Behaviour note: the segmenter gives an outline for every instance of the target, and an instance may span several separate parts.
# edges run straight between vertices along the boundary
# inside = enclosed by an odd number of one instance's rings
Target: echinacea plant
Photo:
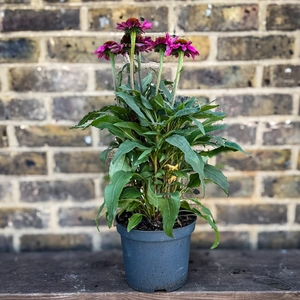
[[[194,59],[199,54],[190,41],[167,34],[154,39],[144,35],[145,31],[151,28],[152,24],[146,20],[140,21],[135,18],[131,18],[117,25],[117,29],[125,31],[120,43],[113,41],[106,42],[95,51],[96,56],[110,61],[111,65],[115,98],[115,103],[89,113],[74,127],[83,129],[92,126],[101,130],[106,129],[114,136],[114,140],[108,148],[101,153],[100,158],[104,163],[112,157],[109,163],[109,182],[104,191],[104,203],[100,206],[96,222],[98,227],[98,218],[105,215],[109,228],[113,223],[115,217],[128,216],[127,230],[144,228],[146,223],[151,228],[161,227],[168,236],[173,237],[173,228],[182,226],[181,215],[193,215],[205,219],[217,234],[212,249],[219,244],[219,232],[211,212],[199,200],[199,190],[204,197],[206,182],[213,182],[228,194],[229,186],[227,179],[221,171],[209,163],[209,158],[226,151],[243,151],[239,145],[214,134],[225,126],[218,122],[223,120],[226,114],[216,111],[217,104],[200,104],[195,97],[181,97],[176,95],[184,58],[185,57]],[[141,75],[142,68],[141,53],[151,51],[159,53],[159,71],[150,71],[143,79]],[[178,64],[175,81],[162,80],[162,75],[165,55],[178,57]],[[130,63],[125,63],[117,75],[115,61],[116,55],[126,56]],[[124,72],[128,81],[124,83]]]

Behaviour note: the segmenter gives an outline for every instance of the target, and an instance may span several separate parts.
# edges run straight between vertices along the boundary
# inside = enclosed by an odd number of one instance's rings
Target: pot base
[[[195,226],[195,222],[187,226],[174,230],[174,238],[167,237],[163,231],[145,231],[133,230],[128,233],[126,228],[117,223],[117,229],[121,236],[125,273],[127,282],[129,286],[138,291],[152,293],[156,291],[165,291],[170,292],[178,289],[184,285],[187,279],[190,247],[190,238]]]

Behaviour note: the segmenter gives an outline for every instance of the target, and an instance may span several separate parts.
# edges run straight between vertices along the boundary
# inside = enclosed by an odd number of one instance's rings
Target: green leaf
[[[204,172],[204,166],[205,164],[201,156],[196,153],[190,146],[188,142],[185,137],[175,134],[174,134],[165,140],[172,145],[178,148],[183,152],[185,156],[185,160],[193,169],[193,170],[199,174],[199,176],[203,190],[203,194],[205,195],[205,191]]]
[[[134,214],[129,218],[129,221],[127,227],[127,232],[129,232],[137,225],[142,221],[143,215],[138,213]]]
[[[145,120],[146,118],[142,111],[141,111],[139,107],[135,102],[135,97],[124,92],[116,92],[115,94],[120,98],[125,101],[126,104],[141,118]]]
[[[109,170],[109,174],[110,178],[114,176],[115,173],[121,170],[127,171],[131,171],[131,168],[127,160],[125,155],[121,156],[119,156],[115,161],[110,163]]]
[[[199,188],[201,184],[199,177],[199,174],[197,173],[193,173],[189,175],[191,176],[190,177],[189,182],[187,186],[190,188]]]
[[[204,168],[204,170],[205,178],[210,180],[212,181],[224,190],[224,191],[228,196],[229,192],[229,184],[226,177],[225,176],[222,172],[214,167],[214,166],[206,164]]]
[[[173,100],[172,99],[172,95],[171,93],[166,86],[166,82],[168,85],[170,82],[165,81],[161,81],[159,87],[162,91],[165,96],[166,96],[169,101]]]
[[[251,156],[251,154],[247,152],[246,152],[237,144],[233,142],[227,141],[225,141],[224,144],[226,146],[221,146],[215,149],[208,151],[205,153],[208,157],[212,157],[220,153],[232,151],[235,152],[235,151],[239,151],[249,156]]]
[[[173,237],[173,228],[176,218],[177,218],[180,207],[180,196],[179,192],[175,192],[170,195],[170,197],[166,198],[162,197],[158,197],[158,205],[160,212],[161,210],[163,221],[163,228],[166,235],[170,237]]]
[[[158,206],[158,198],[156,194],[154,192],[152,188],[152,185],[153,179],[149,179],[151,180],[148,180],[147,189],[147,198],[150,204],[157,208]]]
[[[100,206],[98,211],[97,216],[95,219],[96,227],[98,231],[100,231],[99,226],[99,218],[103,216],[106,212],[106,209],[103,213],[103,209],[105,208],[105,202],[103,202],[101,206]]]
[[[140,135],[144,134],[148,129],[143,127],[136,123],[132,122],[120,122],[113,124],[117,127],[122,128],[126,128],[134,130],[134,131]]]
[[[139,200],[135,199],[120,199],[118,203],[118,208],[122,209],[121,210],[118,214],[119,217],[124,211],[128,212],[132,212],[136,210],[141,204]]]
[[[132,151],[136,147],[142,150],[144,150],[149,149],[141,144],[133,141],[127,140],[121,144],[116,152],[112,161],[113,164],[119,157],[124,155]]]
[[[104,194],[104,198],[105,204],[107,208],[107,219],[108,227],[111,227],[115,216],[118,205],[119,198],[125,185],[129,182],[132,176],[132,173],[123,171],[124,170],[120,170],[113,175],[109,184],[105,187]]]
[[[150,98],[150,102],[154,108],[155,109],[157,110],[165,108],[164,107],[164,102],[163,98],[161,94],[157,94],[156,96],[151,99]]]
[[[117,148],[117,146],[119,145],[115,144],[111,146],[100,153],[100,160],[104,163],[105,163],[107,158],[108,154],[116,148]]]
[[[202,122],[201,122],[196,119],[192,117],[190,117],[197,126],[203,135],[205,135],[205,130],[203,125]]]
[[[124,188],[120,197],[120,199],[130,199],[141,198],[139,197],[143,194],[141,192],[137,190],[138,189],[132,186],[129,186]]]
[[[151,71],[147,76],[143,78],[142,83],[142,90],[145,91],[148,86],[152,81],[153,76]]]
[[[208,224],[212,227],[215,232],[215,239],[214,243],[211,247],[211,249],[212,249],[216,248],[219,244],[220,238],[220,236],[217,225],[216,226],[215,221],[209,209],[202,204],[195,198],[192,198],[188,200],[190,200],[194,202],[201,208],[202,212],[202,213],[197,209],[196,208],[192,208],[192,211],[198,216],[206,220]]]

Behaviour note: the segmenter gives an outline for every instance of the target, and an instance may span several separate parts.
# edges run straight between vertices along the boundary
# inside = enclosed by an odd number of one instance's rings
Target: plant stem
[[[141,95],[143,92],[142,82],[141,73],[141,53],[139,53],[138,56],[138,75],[140,90]]]
[[[135,65],[134,63],[135,47],[136,37],[136,33],[135,31],[131,31],[130,35],[131,39],[130,57],[130,77],[131,89],[134,90],[134,69]]]
[[[178,64],[176,76],[175,81],[172,92],[172,106],[174,106],[176,95],[176,93],[180,76],[182,69],[183,60],[184,56],[184,51],[179,51],[178,54]]]
[[[156,90],[155,95],[159,94],[158,93],[160,83],[161,79],[162,72],[163,68],[164,50],[160,49],[159,53],[160,57],[160,64],[158,76],[157,81]]]
[[[114,91],[116,92],[117,85],[116,84],[116,79],[115,64],[115,54],[113,53],[109,53],[110,62],[111,62],[112,75],[113,83]]]

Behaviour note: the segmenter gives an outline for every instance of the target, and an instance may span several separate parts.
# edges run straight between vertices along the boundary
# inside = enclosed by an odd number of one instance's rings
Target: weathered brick
[[[203,68],[198,68],[184,67],[182,75],[180,80],[179,87],[182,89],[195,89],[218,88],[234,88],[251,87],[255,85],[254,81],[255,77],[255,66],[213,66],[215,67]]]
[[[226,37],[218,39],[218,53],[217,60],[251,60],[283,58],[292,58],[294,54],[295,38],[293,37],[282,35],[272,35],[274,36],[254,37],[256,36],[234,37]]]
[[[263,79],[263,86],[278,87],[295,87],[300,86],[300,65],[272,65],[274,66],[269,66],[264,68]]]
[[[24,252],[27,251],[51,251],[74,250],[92,250],[92,240],[90,235],[86,234],[37,234],[33,235],[28,234],[21,236],[20,241],[21,245],[20,246],[20,250]]]
[[[244,232],[220,231],[220,243],[217,249],[250,249],[249,234],[248,232]],[[197,231],[192,234],[191,239],[191,249],[209,249],[212,245],[215,239],[215,235],[213,231],[205,232],[207,231],[203,231],[199,232]]]
[[[290,4],[282,5],[272,4],[267,6],[266,26],[267,30],[279,30],[290,31],[300,29],[300,17],[299,19],[300,11],[300,5],[298,4]]]
[[[252,177],[240,177],[236,178],[228,178],[228,181],[230,185],[230,189],[229,196],[230,198],[251,197],[253,193],[254,189],[254,178]],[[227,197],[227,196],[221,188],[216,185],[211,183],[212,184],[207,184],[205,197],[208,198],[214,198]]]
[[[69,120],[78,121],[86,114],[93,111],[98,110],[105,105],[114,104],[114,96],[75,96],[73,97],[57,97],[53,99],[52,113],[53,111],[52,117],[57,120]]]
[[[43,175],[47,174],[47,168],[46,153],[42,152],[11,152],[9,153],[0,153],[0,174],[5,175]]]
[[[247,124],[234,124],[228,125],[226,129],[223,130],[218,132],[217,135],[224,137],[230,140],[230,141],[237,142],[242,145],[251,145],[255,144],[256,135],[257,127],[257,123],[253,122],[247,122]]]
[[[105,69],[103,70],[98,70],[95,72],[96,84],[96,90],[114,90],[111,69]]]
[[[39,54],[39,47],[36,40],[32,39],[24,38],[2,38],[0,41],[0,63],[23,62],[37,62]]]
[[[291,176],[285,175],[287,176],[279,177],[271,177],[264,178],[262,186],[262,196],[278,198],[295,198],[299,199],[300,195],[300,176],[294,175],[296,176]]]
[[[22,9],[8,10],[4,10],[2,21],[2,32],[15,31],[39,31],[62,30],[79,29],[80,22],[78,9],[54,9],[44,10]]]
[[[111,32],[112,31],[116,31],[115,27],[117,23],[120,23],[125,21],[129,18],[133,16],[138,16],[143,17],[154,24],[150,32],[168,32],[168,7],[163,6],[147,7],[138,7],[133,5],[129,6],[122,5],[117,7],[112,8],[108,8],[104,7],[100,9],[90,9],[88,13],[88,19],[90,26],[90,30]]]
[[[273,232],[260,232],[258,235],[258,249],[291,249],[300,248],[300,232],[298,231],[277,231]]]
[[[15,132],[17,140],[20,146],[37,147],[46,145],[51,146],[90,146],[92,142],[91,133],[90,128],[84,131],[80,130],[70,130],[70,126],[58,126],[54,125],[36,126],[30,126],[22,125],[24,126],[15,127]]]
[[[258,29],[258,6],[254,4],[252,5],[233,5],[229,6],[215,5],[187,5],[178,10],[178,21],[177,25],[184,31],[233,31],[256,30]]]
[[[93,54],[96,49],[101,45],[105,43],[110,38],[102,37],[52,37],[47,40],[47,60],[57,62],[87,63],[91,62],[93,63],[97,63],[97,55]],[[99,62],[106,62],[100,59]]]
[[[6,119],[6,115],[5,117],[6,112],[5,111],[5,107],[4,103],[0,97],[0,120],[2,120]],[[1,80],[0,82],[0,91],[1,89]]]
[[[17,228],[46,228],[48,225],[49,214],[44,211],[39,210],[30,208],[0,208],[0,228],[10,227]]]
[[[96,224],[94,219],[96,218],[98,211],[99,208],[97,207],[81,208],[83,207],[73,207],[71,208],[62,208],[60,209],[58,214],[59,220],[59,224],[64,227],[67,226],[95,226]]]
[[[47,116],[47,112],[43,102],[40,100],[34,98],[28,99],[11,98],[3,99],[4,100],[2,103],[3,110],[0,107],[0,119],[15,120],[45,120]],[[1,114],[2,110],[4,115]],[[1,101],[0,104],[1,107]]]
[[[28,91],[49,92],[74,91],[83,91],[86,89],[88,77],[86,71],[83,69],[67,67],[64,66],[60,69],[47,69],[43,67],[32,68],[28,67],[12,68],[9,70],[10,90],[22,92]]]
[[[24,181],[20,183],[20,197],[21,201],[28,202],[60,201],[68,200],[77,201],[82,201],[89,200],[95,198],[94,185],[93,180],[83,179],[82,180],[62,181],[40,181],[34,182],[28,181]]]
[[[293,99],[291,95],[287,94],[277,94],[255,95],[248,94],[244,95],[229,95],[218,97],[215,101],[220,104],[220,109],[226,113],[228,117],[245,116],[254,116],[277,115],[288,115],[292,114],[293,110]]]
[[[273,122],[275,123],[267,123],[265,132],[263,134],[263,144],[266,145],[299,145],[300,143],[300,122],[294,122],[288,123],[290,122],[282,123],[277,123]]]
[[[8,236],[0,235],[0,253],[3,252],[12,252],[13,250],[13,241],[12,236]]]
[[[26,4],[30,3],[31,0],[0,0],[0,4]]]
[[[217,158],[217,165],[224,166],[224,170],[230,171],[230,170],[253,171],[266,171],[289,170],[291,167],[291,149],[266,149],[264,150],[251,150],[247,151],[252,155],[248,156],[240,152],[229,153],[227,154],[220,154]]]
[[[99,160],[99,152],[84,152],[63,152],[55,153],[54,156],[55,167],[54,168],[55,172],[62,173],[103,173],[108,168]]]
[[[257,204],[257,205],[228,205],[216,205],[217,211],[217,219],[219,223],[224,224],[282,224],[287,222],[287,209],[286,205]]]
[[[11,182],[0,182],[0,202],[11,202],[13,200],[12,189],[13,189],[12,186]]]
[[[8,140],[7,135],[6,126],[2,125],[0,125],[0,148],[7,147],[8,145]]]
[[[296,212],[295,221],[296,223],[300,223],[300,205],[297,205],[296,208]]]

